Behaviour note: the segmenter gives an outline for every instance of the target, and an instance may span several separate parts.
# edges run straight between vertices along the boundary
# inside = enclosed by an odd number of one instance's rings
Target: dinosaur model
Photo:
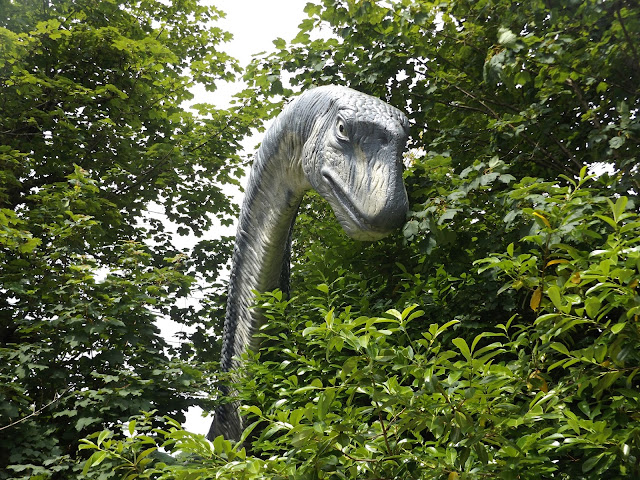
[[[253,291],[265,292],[279,288],[288,292],[292,227],[304,192],[313,188],[330,204],[338,221],[349,236],[358,240],[378,240],[404,224],[409,205],[402,177],[402,155],[408,136],[409,122],[401,111],[376,98],[342,86],[325,86],[308,90],[287,105],[268,130],[254,160],[240,215],[232,261],[221,358],[221,370],[233,372],[238,369],[240,356],[249,348],[258,348],[253,335],[264,322],[260,311],[252,308],[255,297]],[[232,440],[240,439],[244,427],[236,401],[221,406],[216,412],[207,438],[212,439],[219,435]],[[235,392],[225,390],[226,395],[233,397]]]

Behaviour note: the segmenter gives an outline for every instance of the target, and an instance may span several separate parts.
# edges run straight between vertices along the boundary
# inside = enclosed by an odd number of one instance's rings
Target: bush
[[[502,283],[495,296],[515,294],[521,301],[478,335],[455,318],[443,323],[430,322],[416,304],[372,316],[357,313],[362,304],[335,309],[336,299],[326,284],[311,286],[298,297],[287,301],[278,290],[258,297],[269,323],[261,330],[261,353],[246,357],[247,375],[239,391],[251,426],[245,432],[252,455],[218,437],[212,444],[169,423],[169,430],[155,430],[168,448],[192,455],[188,463],[175,467],[156,462],[145,478],[210,478],[400,478],[423,479],[440,478],[565,479],[627,478],[639,476],[640,440],[638,373],[640,367],[638,318],[640,302],[637,292],[640,264],[640,239],[635,235],[640,221],[625,196],[610,200],[589,187],[594,181],[583,173],[566,187],[526,177],[505,195],[505,201],[520,205],[515,215],[531,222],[528,234],[502,252],[477,260],[471,276],[493,275]],[[113,458],[119,447],[104,443],[92,459]],[[149,436],[127,438],[124,444],[151,443]]]

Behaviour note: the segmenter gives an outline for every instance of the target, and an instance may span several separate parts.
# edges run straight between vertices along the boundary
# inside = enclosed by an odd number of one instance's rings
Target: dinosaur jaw
[[[379,194],[379,192],[370,192],[366,195],[360,195],[360,205],[356,204],[353,198],[346,192],[354,190],[346,187],[329,168],[322,168],[322,175],[325,188],[317,189],[330,204],[336,217],[344,230],[351,238],[364,241],[374,241],[386,237],[404,223],[408,209],[408,203],[406,197],[406,192],[403,185],[400,194],[395,196],[392,200],[385,202],[384,207],[373,212],[366,212],[366,202],[371,199],[371,195]]]

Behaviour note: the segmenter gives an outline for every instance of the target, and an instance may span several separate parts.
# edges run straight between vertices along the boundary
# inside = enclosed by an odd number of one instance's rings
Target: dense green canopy
[[[305,4],[308,16],[291,42],[279,39],[244,71],[247,88],[237,96],[242,109],[196,117],[179,108],[191,80],[227,78],[234,64],[213,49],[224,35],[194,22],[204,11],[189,2],[162,4],[89,2],[83,8],[96,26],[75,19],[62,1],[44,17],[35,3],[29,10],[4,1],[2,9],[16,9],[0,34],[2,106],[0,121],[2,176],[0,232],[2,262],[2,349],[0,418],[5,424],[25,417],[34,404],[39,414],[11,427],[21,443],[2,462],[13,465],[5,478],[56,475],[55,469],[83,469],[73,461],[78,437],[96,431],[81,443],[86,475],[135,478],[356,479],[619,479],[640,477],[640,294],[639,103],[640,88],[640,9],[634,0],[526,1],[319,0]],[[312,194],[301,208],[294,235],[291,299],[273,291],[257,299],[269,318],[260,353],[246,357],[249,374],[240,390],[251,425],[245,449],[219,438],[211,444],[169,419],[158,431],[159,416],[183,411],[197,390],[210,391],[211,374],[201,362],[216,352],[202,341],[224,303],[216,298],[201,311],[176,309],[174,300],[188,291],[192,276],[214,281],[228,251],[223,244],[202,242],[192,258],[178,255],[159,223],[144,229],[134,221],[151,199],[165,208],[166,216],[197,233],[210,227],[210,214],[225,219],[234,211],[218,189],[237,169],[237,142],[251,125],[245,114],[262,117],[276,113],[284,98],[304,88],[338,82],[377,96],[408,112],[412,127],[405,179],[412,209],[401,233],[371,245],[347,239],[320,198]],[[198,332],[176,352],[159,338],[152,322],[160,311],[199,325]],[[137,415],[124,436],[114,424],[151,407],[158,413]],[[158,444],[180,457],[159,461]],[[120,22],[99,23],[107,8]],[[149,72],[173,58],[162,74]],[[98,267],[112,272],[97,282]],[[53,84],[57,101],[46,102]],[[55,47],[56,57],[41,53]]]
[[[198,81],[213,90],[217,82],[231,79],[240,68],[219,48],[231,36],[214,26],[221,13],[194,1],[0,1],[0,429],[0,478],[73,478],[79,438],[150,408],[180,418],[189,406],[203,403],[213,376],[199,361],[216,359],[218,347],[203,336],[219,321],[215,305],[195,307],[187,298],[195,293],[194,277],[216,284],[219,269],[227,262],[229,242],[221,239],[199,242],[190,256],[174,247],[167,220],[180,232],[199,235],[221,223],[231,224],[236,211],[221,186],[236,182],[240,172],[239,143],[256,122],[250,104],[244,110],[224,111],[202,105],[200,116],[184,108],[185,101],[194,101],[190,88]],[[159,334],[157,318],[171,318],[183,327],[198,321],[198,355],[189,343],[177,346]]]

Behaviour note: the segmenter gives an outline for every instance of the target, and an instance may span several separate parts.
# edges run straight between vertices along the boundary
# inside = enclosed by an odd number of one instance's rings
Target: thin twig
[[[640,57],[627,31],[620,12],[620,7],[621,6],[617,5],[616,12],[617,17],[622,29],[622,31],[628,44],[631,49],[634,59],[640,68]]]
[[[0,427],[0,431],[4,430],[19,424],[27,420],[32,417],[39,415],[41,413],[48,407],[59,400],[65,394],[72,388],[70,387],[63,392],[56,395],[53,400],[39,409],[24,417],[16,421],[4,426]]]
[[[579,101],[583,108],[585,114],[588,114],[589,110],[589,107],[585,99],[581,88],[576,82],[569,78],[566,82],[574,91]],[[601,124],[599,120],[595,114],[592,117],[592,123],[599,131],[601,128]]]

